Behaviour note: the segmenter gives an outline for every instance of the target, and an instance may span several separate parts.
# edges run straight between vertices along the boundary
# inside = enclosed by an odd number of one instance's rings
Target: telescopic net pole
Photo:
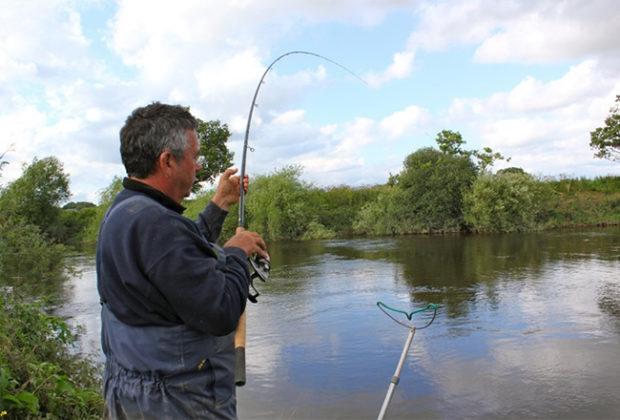
[[[387,394],[382,405],[380,412],[377,419],[382,420],[386,413],[387,409],[400,378],[400,374],[402,369],[409,350],[412,343],[415,332],[415,327],[412,327],[409,331],[408,336],[393,377],[391,379]]]

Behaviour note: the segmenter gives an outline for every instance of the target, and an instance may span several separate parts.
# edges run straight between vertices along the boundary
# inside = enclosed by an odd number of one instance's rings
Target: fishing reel
[[[255,254],[248,259],[250,264],[250,272],[251,270],[249,285],[251,290],[250,290],[248,298],[252,303],[257,303],[257,298],[260,294],[254,285],[254,280],[258,278],[263,282],[265,282],[268,280],[270,272],[270,261],[265,258]]]

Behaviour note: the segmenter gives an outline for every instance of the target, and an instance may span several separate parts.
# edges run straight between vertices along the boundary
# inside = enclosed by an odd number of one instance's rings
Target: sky
[[[240,166],[243,138],[253,94],[265,69],[280,55],[292,50],[305,50],[325,56],[353,71],[359,78],[328,61],[306,55],[289,55],[272,68],[260,90],[251,124],[247,170],[250,175],[267,174],[291,164],[303,166],[302,179],[318,186],[346,185],[357,186],[385,183],[390,173],[398,173],[406,156],[418,149],[435,145],[435,135],[443,129],[461,132],[468,149],[490,148],[512,159],[495,167],[517,166],[540,177],[620,175],[620,163],[593,158],[589,132],[602,125],[620,89],[620,1],[614,0],[472,0],[468,1],[348,0],[192,0],[168,1],[40,0],[7,0],[0,9],[0,154],[7,151],[0,185],[10,182],[36,157],[57,156],[70,178],[71,200],[98,202],[100,192],[117,176],[125,176],[119,153],[119,131],[131,110],[155,101],[189,106],[194,115],[204,120],[219,119],[233,131],[228,148],[235,153],[234,165]]]

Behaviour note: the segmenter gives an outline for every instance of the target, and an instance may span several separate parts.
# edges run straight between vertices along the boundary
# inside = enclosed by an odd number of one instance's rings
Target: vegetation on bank
[[[0,190],[0,417],[11,419],[34,418],[101,418],[102,402],[99,374],[95,365],[89,360],[76,356],[71,348],[77,337],[63,320],[50,314],[43,303],[54,303],[45,296],[57,296],[65,277],[72,269],[66,258],[68,252],[81,246],[84,230],[91,220],[95,209],[88,205],[80,205],[76,208],[60,209],[59,204],[69,196],[68,180],[60,162],[54,158],[36,159],[25,169],[21,177]]]
[[[9,419],[36,418],[100,418],[103,412],[99,375],[94,364],[88,360],[72,354],[69,347],[77,340],[67,324],[57,317],[48,315],[40,303],[26,303],[5,289],[0,296],[0,410]]]

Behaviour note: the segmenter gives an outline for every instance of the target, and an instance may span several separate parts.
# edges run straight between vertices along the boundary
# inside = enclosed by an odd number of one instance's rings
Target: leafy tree
[[[505,168],[498,171],[497,172],[498,175],[509,173],[518,174],[526,174],[526,173],[522,168],[516,167],[508,167],[510,168]]]
[[[234,154],[228,150],[226,144],[231,134],[228,128],[227,124],[222,124],[219,120],[203,121],[198,118],[198,126],[197,131],[200,143],[200,155],[203,159],[202,169],[196,174],[197,181],[194,187],[194,193],[200,189],[198,182],[213,182],[216,176],[232,165],[232,161]]]
[[[438,144],[440,152],[450,155],[469,155],[471,152],[463,151],[461,147],[465,142],[462,138],[461,133],[448,130],[443,130],[437,134],[436,139],[436,143]]]
[[[484,147],[482,152],[477,150],[472,151],[473,156],[478,160],[478,166],[480,173],[483,173],[497,161],[502,160],[510,161],[511,158],[506,158],[498,152],[494,152],[490,147]]]
[[[61,208],[64,210],[80,210],[86,208],[93,208],[97,206],[93,203],[80,201],[82,202],[73,202],[73,201],[66,204]]]
[[[413,226],[421,230],[459,230],[463,225],[463,195],[471,186],[476,176],[476,167],[467,155],[455,153],[444,153],[432,148],[423,148],[409,155],[404,161],[405,169],[400,173],[397,186],[403,190],[405,203],[403,210],[405,220]]]
[[[39,160],[35,158],[32,163],[25,168],[21,177],[10,183],[0,196],[0,210],[2,217],[11,218],[20,218],[27,224],[31,224],[39,227],[45,234],[52,234],[59,217],[59,204],[70,196],[68,179],[59,160],[53,156]]]
[[[590,147],[596,150],[595,157],[600,158],[604,158],[612,160],[620,160],[620,95],[616,95],[615,104],[610,110],[610,115],[606,118],[604,127],[597,128],[590,133],[591,138]]]

